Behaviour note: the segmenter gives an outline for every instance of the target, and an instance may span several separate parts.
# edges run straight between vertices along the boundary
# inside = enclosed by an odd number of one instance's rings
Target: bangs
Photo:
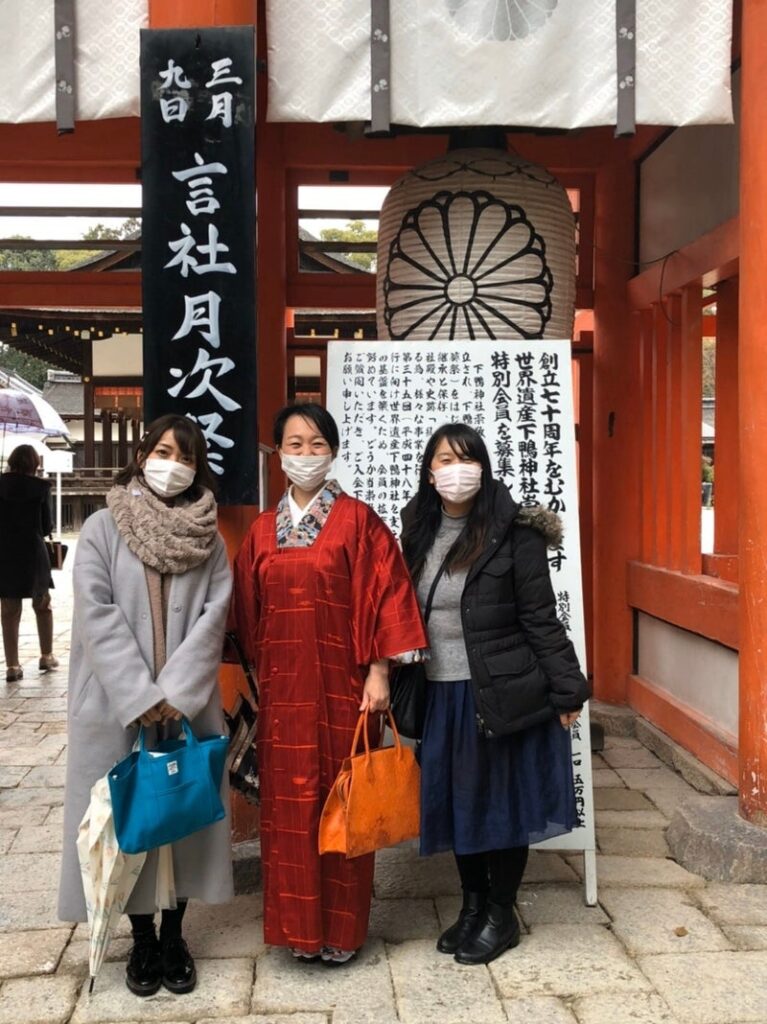
[[[180,449],[183,455],[188,457],[199,458],[199,436],[198,431],[191,421],[186,418],[175,423],[172,428],[174,438]]]
[[[440,432],[454,453],[459,456],[464,456],[474,461],[483,462],[486,456],[486,450],[481,438],[473,429],[463,424],[450,424]]]

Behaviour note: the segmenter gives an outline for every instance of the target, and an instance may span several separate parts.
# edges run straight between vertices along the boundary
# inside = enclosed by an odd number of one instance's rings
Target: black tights
[[[528,845],[467,855],[455,855],[463,892],[487,893],[491,902],[506,906],[513,905],[527,864],[529,849]]]
[[[187,905],[187,900],[178,900],[176,910],[164,909],[161,916],[160,939],[181,936],[182,922]],[[134,939],[154,932],[154,914],[129,914]]]

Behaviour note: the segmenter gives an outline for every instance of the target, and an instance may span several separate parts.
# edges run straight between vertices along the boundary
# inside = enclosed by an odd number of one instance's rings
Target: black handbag
[[[56,570],[62,570],[68,550],[68,546],[59,541],[49,539],[44,541],[49,560],[51,569]]]
[[[390,707],[399,733],[406,737],[418,740],[422,738],[425,718],[427,681],[424,662],[416,662],[395,667],[390,682]],[[430,587],[423,615],[424,623],[428,624],[436,588],[446,568],[444,559]]]
[[[256,744],[256,734],[259,702],[257,685],[246,657],[237,637],[234,633],[226,633],[226,641],[234,651],[245,676],[248,686],[248,695],[239,693],[230,712],[223,710],[230,738],[227,759],[227,766],[231,787],[241,793],[250,803],[258,804],[260,796],[260,788]]]

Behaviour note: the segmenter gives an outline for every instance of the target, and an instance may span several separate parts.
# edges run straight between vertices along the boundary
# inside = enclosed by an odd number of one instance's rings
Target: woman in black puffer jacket
[[[475,430],[463,424],[449,424],[436,431],[425,448],[418,493],[403,512],[403,551],[417,585],[422,609],[430,602],[429,631],[432,659],[427,664],[427,707],[421,751],[421,854],[454,850],[463,888],[463,906],[457,921],[441,935],[436,948],[467,964],[487,963],[518,942],[520,933],[513,907],[527,860],[529,844],[569,832],[577,824],[569,729],[589,695],[574,649],[557,615],[546,550],[562,540],[559,517],[543,508],[520,508],[503,485],[494,480],[485,444]]]

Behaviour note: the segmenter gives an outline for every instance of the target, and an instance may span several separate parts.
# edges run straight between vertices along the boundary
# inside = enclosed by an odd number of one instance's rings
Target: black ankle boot
[[[471,965],[488,963],[495,959],[508,949],[516,946],[520,940],[520,928],[512,905],[508,906],[488,902],[480,924],[457,950],[454,958],[459,963]]]
[[[155,994],[159,989],[162,983],[162,974],[160,946],[153,927],[152,930],[134,935],[134,941],[126,971],[126,984],[130,991],[138,996],[150,996]]]
[[[438,940],[436,948],[440,953],[454,954],[458,949],[471,935],[478,926],[487,901],[487,893],[465,892],[463,898],[463,905],[456,922],[442,933]]]
[[[162,984],[171,992],[177,994],[183,994],[191,992],[196,986],[197,978],[195,965],[190,953],[188,947],[181,934],[172,934],[164,937],[161,932],[160,944],[162,963]]]

